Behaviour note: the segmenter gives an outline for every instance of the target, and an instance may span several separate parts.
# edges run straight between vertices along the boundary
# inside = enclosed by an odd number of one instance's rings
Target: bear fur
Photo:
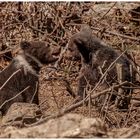
[[[99,39],[92,35],[92,32],[89,26],[85,25],[84,24],[79,32],[73,35],[69,41],[68,46],[69,52],[70,50],[73,56],[73,57],[78,54],[79,55],[80,53],[81,57],[81,61],[82,65],[79,76],[78,88],[77,95],[81,98],[83,98],[85,89],[87,85],[91,85],[92,89],[97,84],[102,75],[107,69],[111,64],[113,62],[120,56],[120,53],[119,53],[112,48],[109,47]],[[116,62],[114,66],[108,71],[106,78],[103,83],[101,87],[104,89],[110,86],[114,83],[118,83],[117,78],[117,72],[116,67],[117,63],[122,65],[122,72],[123,74],[122,81],[131,81],[132,77],[130,75],[130,67],[131,63],[125,55],[122,55]],[[128,106],[130,102],[130,100],[125,97],[123,100],[123,103],[119,104],[118,107],[121,108],[128,108]],[[130,94],[130,90],[128,90],[123,93],[126,96]]]
[[[21,51],[12,61],[9,66],[4,69],[4,70],[0,72],[0,109],[3,115],[4,114],[5,114],[10,106],[15,102],[23,102],[39,104],[38,97],[38,85],[39,79],[38,75],[42,64],[46,64],[54,62],[59,58],[54,57],[50,48],[46,43],[47,42],[37,41],[29,41],[31,42],[26,41],[22,41],[20,44]],[[28,87],[29,85],[29,88],[22,93],[17,96],[18,92],[19,93]],[[10,78],[10,77],[14,72],[18,72],[15,74]],[[7,82],[3,87],[3,85],[7,80]],[[9,77],[10,79],[8,80]],[[17,97],[15,98],[16,95]],[[13,98],[12,100],[10,99]]]

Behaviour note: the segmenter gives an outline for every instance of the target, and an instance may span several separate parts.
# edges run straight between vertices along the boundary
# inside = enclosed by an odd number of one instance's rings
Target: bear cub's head
[[[72,57],[73,60],[77,60],[81,59],[82,56],[86,61],[90,61],[89,60],[90,55],[89,57],[92,48],[91,47],[91,42],[93,38],[92,37],[92,31],[88,25],[82,25],[80,32],[77,33],[73,35],[70,39],[68,43],[68,49],[67,53],[70,59]]]
[[[22,54],[24,54],[28,62],[28,59],[34,59],[34,60],[44,64],[46,64],[54,62],[58,59],[53,53],[53,49],[52,51],[51,48],[46,42],[40,41],[23,41],[20,43],[20,47],[22,50]]]

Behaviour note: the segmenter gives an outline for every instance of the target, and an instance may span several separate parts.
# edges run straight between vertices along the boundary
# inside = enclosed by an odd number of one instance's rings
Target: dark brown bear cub
[[[70,52],[71,50],[73,57],[75,53],[75,55],[77,55],[77,51],[79,52],[81,56],[82,66],[79,76],[79,82],[77,94],[81,98],[83,98],[84,93],[87,86],[88,85],[93,88],[96,85],[103,74],[109,67],[120,55],[120,54],[113,49],[104,44],[102,41],[92,35],[92,31],[91,31],[90,27],[85,25],[86,26],[83,26],[80,32],[72,36],[68,44],[68,48]],[[123,55],[122,55],[110,69],[107,73],[106,77],[102,83],[102,87],[106,88],[112,86],[113,83],[117,83],[117,74],[116,65],[118,64],[122,65],[122,72],[123,74],[122,81],[131,81],[130,70],[130,63],[128,59]],[[130,94],[130,90],[128,90],[122,94],[125,96],[122,103],[122,99],[118,105],[119,108],[128,108],[128,106],[130,102],[129,98],[125,97]]]
[[[33,103],[38,104],[38,92],[37,94],[38,88],[38,77],[39,71],[42,65],[43,64],[47,64],[53,62],[54,62],[58,59],[57,58],[53,56],[51,50],[48,45],[44,42],[38,41],[32,41],[30,42],[24,41],[20,43],[20,45],[21,51],[18,56],[14,58],[9,66],[3,70],[0,74],[0,87],[3,87],[1,88],[0,89],[0,109],[2,112],[2,114],[5,114],[9,107],[15,102],[22,102]],[[4,86],[2,85],[5,83],[6,83]],[[24,92],[21,91],[25,90]],[[18,93],[22,92],[21,94]],[[13,73],[13,77],[12,75]],[[11,79],[10,77],[11,75]]]

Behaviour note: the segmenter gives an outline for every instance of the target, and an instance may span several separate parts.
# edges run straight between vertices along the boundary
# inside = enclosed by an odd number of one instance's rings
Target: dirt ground
[[[22,3],[12,2],[1,2],[0,5],[0,26],[2,27],[0,35],[0,71],[4,69],[11,61],[11,59],[17,55],[18,49],[18,45],[21,40],[44,40],[48,42],[52,47],[59,46],[63,50],[66,46],[70,37],[79,30],[81,24],[87,24],[91,26],[93,33],[115,49],[120,50],[128,49],[128,53],[133,57],[136,64],[140,67],[140,3],[114,2],[106,3],[108,2],[79,2],[75,3],[63,2],[49,3],[45,2],[36,2],[30,3],[26,2]],[[40,72],[39,97],[41,111],[42,111],[44,116],[50,116],[56,113],[58,113],[62,110],[72,105],[75,99],[69,93],[66,88],[67,88],[65,80],[67,80],[75,94],[77,90],[78,73],[81,67],[80,61],[73,61],[66,59],[65,54],[64,55],[57,71],[53,69],[48,65],[44,65]],[[133,90],[133,96],[134,100],[132,100],[130,105],[128,111],[122,112],[113,107],[110,107],[106,110],[99,110],[99,108],[94,105],[88,105],[84,103],[81,107],[76,108],[69,112],[81,114],[87,117],[96,117],[101,118],[106,125],[109,130],[121,128],[128,128],[134,125],[140,123],[140,88]],[[140,78],[137,74],[138,80],[140,80]]]

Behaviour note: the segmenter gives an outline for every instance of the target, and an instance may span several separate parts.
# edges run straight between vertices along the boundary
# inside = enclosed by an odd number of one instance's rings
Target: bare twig
[[[33,26],[29,25],[29,29],[30,28],[35,31],[40,32],[40,33],[44,34],[46,33],[42,31]]]
[[[19,69],[13,73],[6,81],[0,88],[1,91],[3,87],[8,83],[11,78],[19,72],[22,70],[20,69]]]
[[[122,64],[117,64],[116,66],[117,72],[117,76],[119,84],[120,83],[122,83],[123,79],[123,73]],[[122,98],[118,96],[116,100],[115,105],[118,106],[121,99]],[[123,91],[124,92],[122,88],[120,87],[118,90],[118,95],[121,95],[119,96],[123,95]]]
[[[110,11],[116,4],[118,2],[115,2],[108,10],[99,20],[100,22],[103,18],[104,20],[104,18]]]
[[[0,51],[0,56],[5,54],[6,53],[11,52],[11,49],[6,49],[8,50]]]
[[[115,32],[107,31],[107,30],[103,32],[111,35],[120,36],[120,37],[132,40],[136,41],[140,41],[140,39],[138,38],[133,37],[125,35]],[[90,27],[94,30],[100,31],[100,29],[96,27]]]
[[[35,91],[30,102],[31,104],[33,102],[34,98],[37,93],[39,84],[37,81],[36,84]]]
[[[31,86],[26,87],[24,90],[23,90],[17,94],[13,97],[9,99],[2,103],[2,105],[0,107],[1,108],[7,103],[11,101],[17,97],[29,88]]]
[[[61,54],[60,52],[59,58],[56,62],[54,66],[55,67],[57,68],[60,63],[62,59],[64,54],[66,51],[68,47],[68,45],[66,45],[66,47],[62,50],[61,48]]]
[[[64,78],[63,80],[65,83],[66,89],[74,99],[76,96],[71,87],[69,81]]]
[[[57,113],[43,119],[29,126],[33,126],[41,124],[45,122],[49,119],[50,119],[62,116],[63,115],[66,113],[67,113],[83,105],[83,102],[88,101],[87,98],[85,98],[81,101],[80,101],[77,103],[68,107],[69,108],[66,108],[60,111],[60,113]],[[104,94],[109,94],[109,90],[110,91],[113,89],[111,88],[117,89],[121,86],[128,84],[129,82],[126,81],[118,85],[113,85],[113,87],[111,87],[101,92],[96,93],[95,95],[91,95],[91,99],[94,99]]]
[[[54,40],[50,38],[49,34],[45,34],[47,33],[40,30],[33,26],[29,26],[32,30],[42,33],[44,35],[46,36],[44,37],[48,37],[49,40],[53,43],[59,47],[60,47],[59,44],[57,44]]]
[[[115,58],[117,59],[113,61],[104,73],[101,77],[97,84],[96,85],[91,92],[91,94],[94,90],[95,92],[95,90],[99,85],[102,81],[108,72],[112,67],[113,65],[114,67],[114,65],[118,59],[127,51],[125,50],[119,57],[118,55],[118,58]],[[85,97],[88,98],[88,97],[89,96]]]
[[[113,32],[105,30],[104,33],[117,36],[121,36],[120,37],[132,40],[140,42],[140,39],[138,38],[125,35],[115,32]],[[91,29],[98,31],[101,31],[100,28],[95,27],[91,26]],[[69,23],[66,25],[79,25],[80,26],[82,24]]]

